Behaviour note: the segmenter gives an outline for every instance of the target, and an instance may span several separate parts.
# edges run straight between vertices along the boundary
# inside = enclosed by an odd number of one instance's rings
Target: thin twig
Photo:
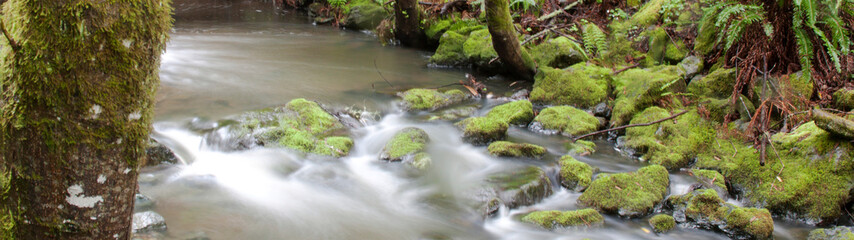
[[[532,40],[536,38],[540,37],[544,34],[553,29],[557,27],[550,27],[552,28],[545,29],[531,36],[522,42],[523,43],[519,44],[523,46]]]
[[[630,66],[628,66],[624,68],[614,71],[611,75],[616,75],[627,70],[637,67],[642,63],[638,62]]]
[[[566,6],[566,7],[556,10],[552,12],[537,19],[539,21],[543,21],[547,20],[556,16],[560,13],[569,10],[583,1],[579,0],[575,2]]]
[[[375,68],[375,69],[381,78],[391,87],[393,87],[393,85],[384,77],[380,71],[377,66],[376,59],[375,57],[373,61]]]
[[[670,116],[666,118],[661,119],[651,122],[639,124],[632,124],[603,130],[590,133],[576,137],[572,139],[572,143],[583,138],[599,134],[622,129],[633,127],[647,126],[655,124],[675,118],[679,116],[688,112],[688,110],[686,110],[679,113]]]

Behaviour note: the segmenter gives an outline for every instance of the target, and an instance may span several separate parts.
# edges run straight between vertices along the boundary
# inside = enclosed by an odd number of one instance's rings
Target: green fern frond
[[[606,51],[607,47],[606,35],[602,32],[600,28],[594,24],[590,23],[587,23],[584,29],[583,35],[583,39],[585,50],[591,55],[597,55],[601,56],[603,51]]]
[[[347,0],[328,0],[329,5],[333,7],[340,7],[346,4]]]
[[[843,56],[848,54],[850,50],[849,49],[850,41],[846,29],[842,27],[841,20],[838,16],[828,15],[824,19],[825,26],[829,29],[831,38],[835,41],[834,45],[839,48],[839,49]]]
[[[798,48],[799,59],[801,64],[802,69],[808,70],[804,72],[809,72],[809,69],[811,69],[811,60],[813,52],[812,45],[810,40],[805,31],[801,28],[794,28],[795,37]]]

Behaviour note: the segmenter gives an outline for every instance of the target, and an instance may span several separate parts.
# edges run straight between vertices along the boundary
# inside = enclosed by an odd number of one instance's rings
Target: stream
[[[457,128],[450,122],[425,122],[418,116],[401,111],[391,93],[413,87],[436,87],[464,80],[465,69],[430,68],[426,66],[430,53],[394,46],[383,46],[370,34],[314,24],[301,12],[276,10],[271,2],[240,0],[174,0],[175,24],[161,67],[161,86],[158,92],[153,136],[176,152],[184,164],[164,165],[142,169],[140,176],[140,192],[157,202],[152,209],[164,217],[168,226],[167,239],[186,239],[201,235],[213,239],[618,239],[729,239],[722,233],[681,227],[663,235],[652,233],[646,218],[632,220],[606,215],[604,227],[548,231],[517,220],[525,213],[536,210],[576,210],[579,193],[562,188],[552,180],[555,193],[538,204],[514,209],[500,209],[498,215],[485,220],[467,205],[467,199],[488,174],[534,164],[554,174],[559,156],[566,153],[564,137],[540,135],[515,126],[508,131],[509,141],[528,142],[547,147],[549,153],[541,160],[510,159],[490,156],[485,147],[464,143]],[[221,152],[208,145],[198,128],[215,127],[218,121],[250,111],[284,104],[295,98],[307,98],[327,105],[366,109],[380,114],[366,126],[351,130],[355,145],[348,156],[338,159],[314,157],[284,149],[259,148],[242,151]],[[433,166],[425,172],[415,173],[404,165],[379,161],[378,154],[395,132],[406,127],[417,127],[427,131],[431,140],[427,150],[433,160]],[[621,154],[611,142],[601,139],[594,154],[576,158],[609,173],[633,171],[646,164]],[[813,227],[775,217],[775,239],[803,239]],[[670,194],[685,194],[697,180],[681,172],[671,172]],[[512,79],[480,77],[499,97],[515,89],[508,86]],[[479,115],[507,100],[495,98],[483,101]]]

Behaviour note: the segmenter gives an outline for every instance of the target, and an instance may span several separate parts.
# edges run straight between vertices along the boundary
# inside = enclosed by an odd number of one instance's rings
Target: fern
[[[336,8],[341,7],[348,2],[346,1],[348,0],[328,0],[329,5]]]
[[[533,7],[537,7],[537,2],[534,0],[510,0],[510,4],[509,5],[512,9],[519,10],[519,6],[521,5],[523,11],[528,11],[529,8]]]
[[[728,1],[726,2],[718,2],[704,9],[704,15],[701,21],[705,24],[709,24],[714,23],[715,27],[724,30],[722,33],[717,35],[716,43],[724,42],[724,49],[727,50],[740,40],[745,29],[754,23],[766,21],[765,12],[762,6],[749,4],[742,4]],[[762,26],[766,35],[771,36],[773,29],[770,24],[764,23]]]
[[[587,23],[584,29],[583,34],[583,39],[585,50],[591,55],[596,55],[601,56],[603,52],[607,50],[606,36],[599,27],[592,23]]]
[[[824,47],[827,54],[833,63],[834,68],[840,73],[842,69],[840,56],[850,54],[850,40],[846,29],[842,26],[839,14],[839,7],[846,8],[846,5],[842,5],[842,0],[795,0],[794,5],[793,22],[792,27],[795,33],[800,57],[800,61],[803,69],[810,69],[813,55],[813,45],[810,38],[806,33],[811,33],[817,37]],[[817,19],[822,19],[821,23]]]

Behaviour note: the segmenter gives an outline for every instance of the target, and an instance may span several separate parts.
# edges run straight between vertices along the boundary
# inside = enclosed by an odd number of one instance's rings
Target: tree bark
[[[138,172],[138,164],[143,155],[153,113],[153,99],[158,83],[159,56],[164,49],[171,23],[169,0],[133,0],[111,1],[77,0],[10,0],[4,4],[3,22],[10,35],[18,45],[18,49],[9,49],[8,41],[0,40],[0,80],[3,84],[0,99],[0,153],[3,175],[8,177],[7,192],[3,197],[2,212],[14,225],[0,232],[1,237],[17,239],[129,239]]]
[[[486,0],[486,14],[488,29],[492,38],[493,47],[497,53],[501,62],[515,75],[526,80],[532,80],[535,72],[535,64],[531,57],[522,49],[517,36],[510,13],[508,0]]]
[[[394,34],[396,38],[400,40],[403,45],[414,48],[427,49],[431,47],[431,45],[425,33],[423,32],[421,22],[422,17],[417,0],[395,0],[395,25]]]

